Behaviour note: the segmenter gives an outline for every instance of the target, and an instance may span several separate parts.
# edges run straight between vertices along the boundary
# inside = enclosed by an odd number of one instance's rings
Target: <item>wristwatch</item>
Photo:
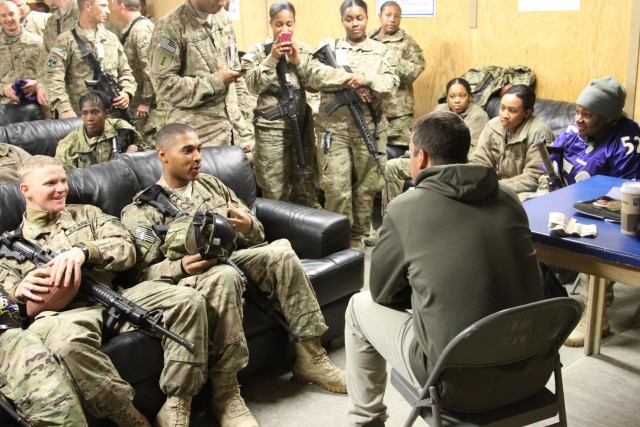
[[[85,257],[85,262],[88,262],[89,260],[89,251],[87,247],[82,243],[77,243],[71,246],[74,248],[79,248],[83,253]]]

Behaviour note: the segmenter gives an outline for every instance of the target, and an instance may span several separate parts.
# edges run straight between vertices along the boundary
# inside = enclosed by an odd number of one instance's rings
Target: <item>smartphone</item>
[[[279,38],[280,36],[280,42],[291,42],[292,40],[292,33],[290,32],[281,32]]]

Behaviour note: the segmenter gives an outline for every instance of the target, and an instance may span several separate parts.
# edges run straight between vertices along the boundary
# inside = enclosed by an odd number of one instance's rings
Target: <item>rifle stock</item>
[[[139,306],[105,285],[83,275],[81,279],[80,291],[108,309],[113,322],[116,323],[121,319],[128,321],[135,327],[144,331],[151,332],[155,331],[176,342],[191,351],[195,349],[195,344],[173,333],[160,324],[162,311],[158,309],[148,311]],[[55,258],[57,254],[49,249],[43,249],[25,239],[21,236],[5,232],[0,237],[0,245],[2,249],[0,253],[0,258],[11,258],[20,263],[29,260],[38,267],[42,267]]]

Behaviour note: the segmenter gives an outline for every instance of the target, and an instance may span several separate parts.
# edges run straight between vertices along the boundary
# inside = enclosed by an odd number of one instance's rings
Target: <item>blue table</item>
[[[640,287],[640,238],[633,236],[628,236],[621,233],[620,224],[607,222],[582,215],[573,209],[574,203],[593,199],[606,194],[614,187],[619,187],[626,180],[603,176],[596,176],[589,179],[545,195],[525,201],[523,205],[528,215],[534,244],[540,261],[550,264],[591,275],[589,285],[590,295],[587,307],[587,329],[585,337],[585,354],[599,354],[601,341],[600,333],[602,313],[604,309],[604,299],[605,279],[612,280]],[[551,237],[548,228],[549,212],[561,212],[570,217],[575,217],[579,223],[596,224],[598,232],[597,238]]]

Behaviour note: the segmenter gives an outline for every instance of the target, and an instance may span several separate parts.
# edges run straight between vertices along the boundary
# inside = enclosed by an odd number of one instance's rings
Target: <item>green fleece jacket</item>
[[[423,383],[445,347],[458,333],[478,320],[497,311],[543,299],[543,287],[526,214],[515,193],[499,181],[493,169],[476,163],[429,167],[418,174],[415,189],[404,193],[390,203],[381,227],[380,239],[371,256],[370,289],[374,301],[383,305],[413,310],[413,322],[415,337],[410,356],[412,370]],[[501,398],[502,384],[499,371],[493,375],[497,380],[498,391],[484,400],[475,398],[471,402],[454,390],[447,390],[447,397],[457,401],[459,411],[490,407]],[[519,393],[508,388],[504,386],[504,393]]]

